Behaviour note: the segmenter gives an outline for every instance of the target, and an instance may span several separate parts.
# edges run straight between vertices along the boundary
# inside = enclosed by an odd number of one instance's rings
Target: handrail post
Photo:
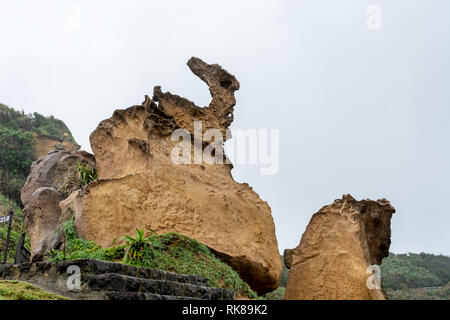
[[[10,234],[12,225],[13,216],[13,212],[11,211],[9,214],[8,228],[7,232],[6,243],[4,255],[3,264],[6,264],[7,262],[8,249],[9,249]]]

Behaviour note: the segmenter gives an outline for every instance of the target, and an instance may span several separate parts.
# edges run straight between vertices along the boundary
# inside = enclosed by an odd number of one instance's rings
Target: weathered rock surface
[[[234,91],[239,90],[239,84],[234,77],[218,65],[210,65],[196,58],[191,58],[187,64],[193,72],[209,85],[213,100],[208,107],[200,108],[190,101],[155,87],[153,100],[147,97],[142,104],[123,110],[116,110],[111,118],[101,122],[90,138],[91,146],[97,162],[99,181],[75,192],[60,204],[63,214],[75,215],[75,225],[80,236],[104,246],[111,245],[113,239],[126,234],[134,234],[136,228],[150,227],[159,233],[170,232],[179,232],[206,244],[237,271],[251,287],[261,293],[277,288],[281,275],[281,265],[273,220],[270,208],[247,184],[240,184],[234,181],[231,174],[232,165],[216,163],[177,164],[172,161],[172,153],[179,141],[171,141],[171,135],[175,129],[182,128],[193,135],[195,121],[202,121],[202,132],[210,128],[216,129],[225,137],[226,130],[233,120],[232,112],[235,104]],[[193,153],[202,149],[209,142],[204,136],[188,141]]]
[[[30,200],[25,207],[23,211],[28,234],[30,238],[31,252],[32,253],[31,260],[36,261],[41,260],[48,249],[55,235],[55,230],[57,230],[62,218],[59,206],[59,202],[64,199],[64,195],[54,188],[43,187],[36,190],[33,194]]]
[[[93,168],[95,165],[95,158],[87,152],[81,151],[75,152],[54,150],[33,163],[31,168],[31,172],[21,192],[21,200],[25,206],[24,211],[25,220],[27,231],[30,237],[32,257],[32,261],[37,261],[42,259],[46,251],[59,244],[55,236],[62,223],[71,217],[66,215],[62,215],[59,204],[68,195],[64,192],[79,188],[79,181],[77,178],[77,168],[79,163],[88,164]]]
[[[286,250],[284,254],[285,265],[290,269],[286,292],[285,299],[365,299],[386,299],[383,289],[369,289],[367,282],[371,274],[366,270],[370,265],[381,264],[383,258],[388,255],[390,244],[390,220],[395,210],[385,198],[377,201],[367,200],[357,201],[349,195],[344,195],[342,199],[335,200],[333,204],[324,207],[312,217],[301,239],[299,246],[292,250]]]
[[[53,150],[58,150],[77,151],[81,148],[79,145],[73,142],[69,141],[66,137],[61,141],[51,137],[45,136],[39,136],[36,132],[34,135],[36,140],[36,144],[33,149],[33,155],[35,159],[38,159],[45,156],[48,153]],[[66,133],[64,134],[67,136],[70,134]]]
[[[77,168],[79,163],[84,164],[88,164],[91,168],[95,167],[95,158],[90,154],[84,151],[67,151],[52,150],[48,154],[34,162],[31,167],[31,171],[21,191],[21,201],[25,207],[31,199],[34,192],[41,187],[53,187],[63,192],[76,186],[72,185],[78,183],[76,178],[77,174]]]

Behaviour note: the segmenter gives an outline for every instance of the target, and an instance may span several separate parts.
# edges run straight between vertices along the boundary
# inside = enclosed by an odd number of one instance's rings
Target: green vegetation
[[[418,289],[414,289],[408,288],[410,289],[394,290],[386,290],[388,297],[393,300],[450,300],[450,282],[445,286],[441,287],[437,289],[429,290]]]
[[[234,290],[236,295],[256,298],[256,295],[250,288],[231,267],[224,263],[212,253],[205,245],[183,235],[175,233],[170,233],[159,235],[151,231],[152,235],[142,238],[143,230],[137,230],[136,239],[132,240],[128,236],[127,249],[127,253],[124,258],[123,262],[131,265],[143,267],[154,268],[178,273],[199,275],[209,279],[209,285],[215,287],[221,287]]]
[[[17,130],[8,129],[0,127],[0,192],[17,202],[20,203],[20,191],[30,171],[30,166],[33,161],[33,147],[35,143],[34,136],[29,132],[24,132]]]
[[[79,259],[96,259],[108,261],[112,261],[124,258],[124,246],[120,246],[109,248],[102,248],[94,243],[93,241],[89,241],[79,238],[74,226],[74,218],[64,224],[64,231],[66,239],[65,250],[53,250],[50,254],[50,260],[53,261],[74,260]]]
[[[93,181],[98,180],[98,174],[95,168],[91,168],[88,164],[78,163],[78,166],[76,170],[76,174],[71,170],[66,171],[63,175],[61,175],[59,179],[63,183],[59,186],[58,190],[67,197],[74,191],[79,189],[83,187]]]
[[[13,280],[0,280],[0,300],[70,300],[66,298],[55,294],[47,292],[40,288],[26,282],[19,281]]]
[[[396,254],[390,253],[389,257],[384,259],[381,268],[382,282],[388,296],[392,299],[436,299],[441,298],[446,299],[450,299],[450,257],[442,255],[436,255],[423,253],[417,254],[410,253],[406,254]],[[443,287],[439,290],[423,291],[423,287]]]
[[[432,287],[445,286],[450,280],[450,257],[442,255],[436,255],[423,253],[417,254],[410,253],[408,254],[396,254],[390,253],[389,257],[384,259],[381,268],[382,279],[384,288],[387,289],[398,290],[412,288]]]
[[[12,263],[14,262],[15,248],[16,245],[23,232],[25,231],[24,218],[23,214],[20,208],[15,202],[0,194],[0,216],[7,215],[11,210],[14,213],[12,227],[10,237],[10,241],[7,262]],[[7,230],[8,224],[4,223],[0,225],[0,261],[4,262],[3,261],[3,256],[5,248],[5,242],[7,234]],[[29,249],[29,245],[30,245],[28,236],[26,236],[25,244]]]
[[[280,287],[273,291],[268,293],[261,298],[263,300],[283,300],[286,292],[286,287],[280,286]]]
[[[75,145],[77,145],[69,130],[65,124],[52,116],[46,117],[37,113],[27,115],[23,111],[19,112],[0,103],[0,192],[21,206],[20,191],[30,171],[30,165],[35,160],[33,156],[33,149],[36,143],[35,135],[42,137],[48,137],[60,142],[65,140]]]
[[[76,143],[69,130],[63,121],[57,119],[52,116],[46,117],[38,113],[26,114],[22,111],[22,112],[17,111],[5,105],[0,104],[0,128],[6,128],[14,130],[18,130],[24,132],[33,132],[42,137],[49,137],[61,142],[64,140],[76,145]]]
[[[78,166],[79,186],[80,187],[82,187],[97,179],[98,178],[98,174],[95,168],[89,168],[91,167],[87,164],[80,164],[79,162]]]
[[[209,279],[209,286],[226,288],[234,290],[236,295],[257,298],[256,294],[240,277],[237,272],[214,255],[205,245],[183,235],[175,233],[170,233],[158,235],[150,228],[150,235],[145,235],[144,230],[136,230],[136,237],[125,236],[126,245],[107,248],[101,248],[90,241],[79,239],[74,226],[73,219],[64,224],[66,239],[65,251],[53,251],[49,260],[56,261],[79,259],[98,259],[108,261],[117,261],[121,259],[122,263],[134,266],[151,268],[178,273],[199,275]]]
[[[145,237],[145,231],[137,229],[136,232],[136,238],[130,237],[132,236],[127,235],[121,238],[126,240],[126,246],[127,250],[125,258],[126,262],[132,262],[141,260],[144,254],[145,249],[153,244],[149,238],[150,237]]]

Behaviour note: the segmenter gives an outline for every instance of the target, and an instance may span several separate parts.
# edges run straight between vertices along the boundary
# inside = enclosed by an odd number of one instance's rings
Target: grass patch
[[[117,246],[109,248],[102,248],[89,241],[79,239],[74,226],[74,218],[63,225],[67,240],[65,251],[52,251],[50,260],[55,261],[82,259],[96,259],[108,261],[116,261],[120,260],[125,264],[140,267],[145,267],[178,273],[198,275],[209,279],[209,286],[234,290],[236,296],[246,296],[250,298],[257,298],[256,293],[242,280],[237,272],[214,255],[207,246],[181,234],[169,233],[159,235],[153,232],[147,236],[143,236],[143,230],[138,230],[135,238],[127,236],[127,246]]]
[[[0,280],[0,300],[69,300],[69,299],[46,291],[40,288],[29,283],[20,281],[12,280]]]
[[[207,246],[188,237],[177,233],[168,233],[159,235],[154,234],[147,237],[147,241],[143,246],[143,250],[136,256],[131,258],[127,255],[124,257],[123,262],[134,266],[145,267],[185,274],[193,274],[202,276],[209,279],[209,285],[213,287],[220,287],[234,290],[236,296],[246,296],[250,298],[256,298],[257,296],[255,292],[251,290],[247,283],[242,280],[237,272],[218,258],[209,250]]]
[[[94,243],[93,241],[89,241],[79,238],[74,226],[74,217],[72,219],[66,222],[63,226],[66,238],[65,250],[53,250],[50,254],[50,261],[58,261],[84,259],[95,259],[109,261],[114,261],[123,258],[125,246],[117,246],[109,248],[102,248]]]

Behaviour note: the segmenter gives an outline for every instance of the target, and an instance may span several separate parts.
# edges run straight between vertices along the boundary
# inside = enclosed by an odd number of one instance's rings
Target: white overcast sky
[[[272,208],[280,249],[296,247],[312,214],[347,192],[358,198],[388,198],[397,210],[392,220],[392,252],[425,252],[450,254],[450,124],[450,1],[446,0],[350,0],[270,1],[266,0],[136,1],[89,0],[83,1],[0,1],[0,101],[12,107],[54,116],[64,120],[83,149],[90,150],[88,137],[100,121],[111,116],[114,110],[142,103],[145,94],[151,95],[155,85],[195,101],[200,106],[208,105],[210,98],[207,86],[191,73],[185,64],[192,55],[211,63],[219,63],[240,81],[233,128],[280,129],[280,172],[273,176],[260,176],[258,166],[236,165],[233,174],[236,180],[249,183]],[[381,10],[381,30],[369,30],[366,25],[368,5],[377,5]],[[79,12],[79,29],[73,18]]]

